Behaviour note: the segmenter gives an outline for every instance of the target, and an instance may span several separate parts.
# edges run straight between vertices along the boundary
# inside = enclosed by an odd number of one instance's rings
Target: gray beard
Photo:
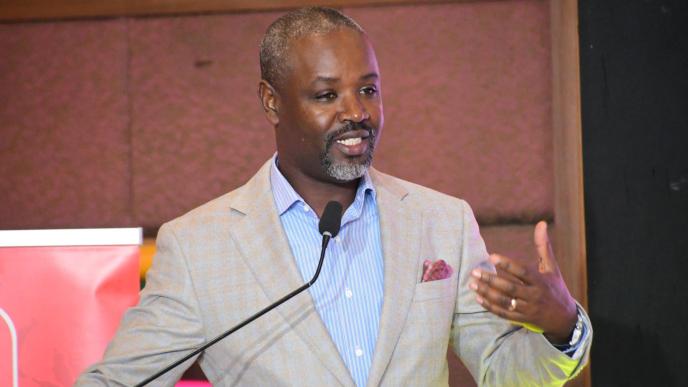
[[[340,164],[330,163],[325,170],[327,175],[339,181],[351,181],[357,179],[361,177],[365,174],[367,170],[371,163],[357,164]]]
[[[320,154],[320,161],[324,171],[329,176],[339,181],[348,182],[362,177],[366,172],[372,163],[375,139],[374,131],[371,131],[370,136],[364,140],[369,142],[365,158],[362,162],[344,162],[336,163],[330,156],[330,150],[334,143],[333,141],[328,141],[325,151]]]

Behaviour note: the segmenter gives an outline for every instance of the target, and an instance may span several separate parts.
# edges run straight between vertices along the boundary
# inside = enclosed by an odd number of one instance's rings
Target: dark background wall
[[[588,253],[589,305],[595,331],[595,341],[592,353],[592,380],[594,386],[688,386],[688,325],[688,284],[684,262],[688,259],[688,4],[685,0],[667,1],[603,1],[581,0],[579,4],[580,29],[584,172]]]

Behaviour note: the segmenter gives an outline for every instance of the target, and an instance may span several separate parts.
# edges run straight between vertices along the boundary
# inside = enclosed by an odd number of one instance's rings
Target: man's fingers
[[[508,311],[513,312],[517,309],[522,312],[528,309],[529,303],[523,299],[516,295],[505,293],[494,287],[488,286],[478,282],[475,291],[482,299],[487,300],[491,305],[495,305]]]
[[[506,280],[514,283],[517,284],[523,285],[525,283],[519,279],[515,276],[506,271],[502,270],[500,267],[496,266],[496,270],[497,274],[500,278],[504,278]]]
[[[558,272],[558,266],[555,260],[550,240],[549,239],[547,228],[547,223],[544,221],[539,221],[535,227],[534,234],[534,241],[539,260],[538,268],[540,272],[544,273],[547,272]]]
[[[495,299],[488,296],[477,295],[476,298],[477,302],[490,312],[502,318],[513,321],[520,322],[526,322],[526,316],[522,311],[529,307],[526,302],[516,299],[513,305],[511,299],[505,300],[501,298]],[[515,307],[511,307],[515,304]]]
[[[526,293],[522,283],[514,281],[502,275],[497,274],[478,269],[475,269],[471,274],[475,279],[474,284],[477,286],[472,286],[473,290],[475,290],[480,294],[480,290],[494,289],[499,292],[510,298],[513,297],[525,297]]]
[[[497,254],[492,254],[489,261],[499,269],[509,274],[525,284],[532,284],[533,282],[532,274],[531,274],[526,266],[514,260],[504,256]]]

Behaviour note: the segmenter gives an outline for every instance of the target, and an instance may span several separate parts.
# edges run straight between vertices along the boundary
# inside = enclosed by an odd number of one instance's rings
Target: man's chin
[[[326,151],[321,156],[321,164],[324,169],[325,174],[337,181],[342,182],[349,182],[361,178],[365,174],[372,163],[374,144],[372,140],[367,150],[365,153],[357,156],[347,156],[340,154],[332,147],[327,147]]]
[[[336,180],[343,182],[347,182],[355,180],[360,178],[364,176],[369,167],[369,163],[358,163],[354,164],[344,163],[333,163],[328,166],[326,171],[327,175]]]

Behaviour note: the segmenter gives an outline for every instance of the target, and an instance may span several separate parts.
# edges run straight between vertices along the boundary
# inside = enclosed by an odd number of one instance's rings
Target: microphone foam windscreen
[[[329,232],[333,238],[337,235],[340,230],[341,224],[342,210],[342,206],[339,202],[335,201],[330,201],[326,205],[319,223],[319,232],[322,234]]]

